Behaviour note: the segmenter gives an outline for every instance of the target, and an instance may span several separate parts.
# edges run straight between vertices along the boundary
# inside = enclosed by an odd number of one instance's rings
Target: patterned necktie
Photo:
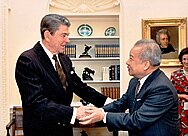
[[[53,59],[55,60],[55,66],[59,76],[64,89],[66,90],[67,83],[66,82],[66,76],[61,66],[60,65],[56,55],[53,55]]]
[[[140,82],[139,80],[136,86],[135,93],[135,97],[139,92]]]

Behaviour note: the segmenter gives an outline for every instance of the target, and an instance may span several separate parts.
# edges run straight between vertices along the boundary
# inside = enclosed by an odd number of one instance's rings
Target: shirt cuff
[[[73,109],[73,113],[70,124],[74,124],[76,119],[77,112],[77,108],[74,107]]]
[[[98,108],[103,111],[104,115],[103,122],[106,123],[106,120],[107,112],[105,112],[103,108]]]
[[[103,119],[103,121],[106,125],[106,119],[107,113],[106,111]]]
[[[106,105],[114,101],[114,100],[108,97],[107,98],[104,105]]]

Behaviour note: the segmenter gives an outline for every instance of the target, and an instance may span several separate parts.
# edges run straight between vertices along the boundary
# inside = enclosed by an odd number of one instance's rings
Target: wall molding
[[[1,50],[0,57],[0,70],[1,74],[0,85],[1,86],[0,91],[0,104],[1,102],[0,111],[0,133],[1,131],[0,136],[4,136],[6,133],[6,125],[9,119],[9,114],[8,97],[8,85],[7,78],[8,80],[7,61],[7,41],[8,23],[8,11],[11,9],[7,6],[6,2],[8,1],[4,0],[0,2],[0,37],[0,46]]]
[[[50,8],[51,7],[65,11],[67,11],[71,13],[93,13],[103,11],[103,12],[107,10],[112,9],[118,6],[119,6],[120,3],[119,0],[87,0],[89,1],[85,0],[51,0],[49,4]]]

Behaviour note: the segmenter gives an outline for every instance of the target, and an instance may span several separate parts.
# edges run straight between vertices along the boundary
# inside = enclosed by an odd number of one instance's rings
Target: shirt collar
[[[151,73],[145,76],[141,79],[137,80],[140,81],[140,82],[139,91],[146,80],[149,76],[150,74],[151,76]]]
[[[42,47],[46,53],[47,55],[50,59],[54,67],[55,67],[55,61],[53,59],[53,54],[46,48],[42,42],[41,40],[40,43]]]
[[[46,48],[42,42],[41,40],[40,43],[42,46],[44,50],[50,59],[51,58],[53,57],[53,54]]]

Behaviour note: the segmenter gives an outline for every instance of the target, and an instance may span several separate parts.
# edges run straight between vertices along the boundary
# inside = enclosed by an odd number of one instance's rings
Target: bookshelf
[[[120,79],[113,79],[103,80],[103,67],[109,67],[109,68],[113,65],[120,65],[120,47],[119,26],[119,14],[109,14],[91,15],[93,16],[86,15],[82,15],[78,14],[80,15],[67,15],[67,18],[69,18],[71,22],[70,33],[70,41],[69,45],[76,45],[75,51],[75,55],[71,59],[76,72],[81,78],[84,68],[87,67],[95,71],[94,75],[91,75],[93,79],[92,81],[87,80],[83,80],[83,81],[105,95],[103,89],[104,88],[111,88],[110,91],[111,91],[115,90],[112,88],[120,88]],[[92,35],[90,36],[79,36],[77,29],[81,24],[88,24],[92,27],[93,31]],[[79,58],[79,56],[83,53],[85,46],[85,44],[89,46],[91,46],[91,48],[88,52],[91,57],[92,58]],[[113,36],[105,36],[105,30],[109,27],[115,27],[117,33]],[[80,98],[75,95],[74,96],[73,101],[73,105],[74,105],[80,101]],[[120,91],[120,89],[117,90]]]

